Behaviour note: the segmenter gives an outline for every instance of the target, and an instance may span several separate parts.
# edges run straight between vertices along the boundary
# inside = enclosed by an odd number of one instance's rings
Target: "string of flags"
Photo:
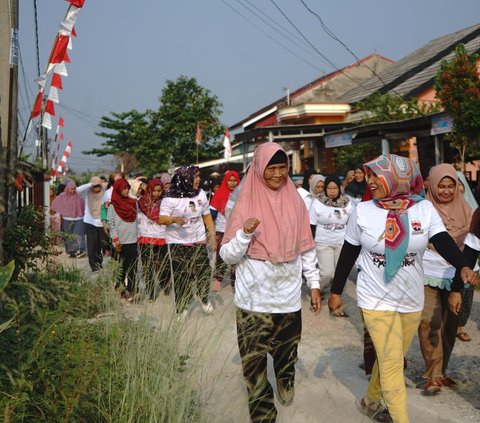
[[[71,62],[68,54],[68,50],[72,50],[72,37],[76,37],[75,25],[80,11],[84,5],[85,0],[66,0],[69,4],[64,20],[60,23],[58,32],[53,45],[45,72],[35,80],[39,87],[30,117],[31,121],[42,115],[41,125],[47,129],[52,130],[55,113],[55,105],[60,102],[59,90],[63,90],[62,76],[67,78],[68,74],[66,64]],[[72,146],[71,142],[68,143],[63,157],[57,169],[55,169],[59,146],[59,142],[57,144],[57,138],[60,134],[59,141],[63,139],[63,133],[59,129],[65,125],[62,117],[60,117],[57,127],[54,144],[54,148],[55,152],[52,163],[52,176],[57,176],[62,172],[71,150]]]

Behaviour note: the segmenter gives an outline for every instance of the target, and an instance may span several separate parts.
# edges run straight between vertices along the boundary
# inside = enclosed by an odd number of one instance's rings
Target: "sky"
[[[82,151],[100,147],[104,139],[95,135],[101,116],[133,110],[158,109],[161,92],[167,80],[175,80],[182,75],[193,77],[219,99],[223,106],[221,121],[227,126],[237,123],[256,111],[285,95],[287,89],[292,91],[327,73],[355,62],[355,57],[343,46],[328,35],[317,17],[308,11],[303,3],[318,15],[329,30],[360,58],[375,52],[396,61],[433,39],[478,23],[480,19],[480,0],[344,0],[340,1],[292,0],[86,0],[76,23],[77,38],[73,38],[73,50],[69,51],[68,77],[64,77],[55,117],[64,116],[64,141],[60,148],[70,139],[74,145],[68,163],[76,171],[114,170],[113,159],[82,155]],[[19,23],[21,64],[19,68],[19,99],[20,133],[24,132],[36,93],[37,61],[34,12],[34,0],[20,0]],[[38,34],[40,69],[43,74],[60,22],[64,19],[69,3],[62,0],[37,0]],[[25,142],[24,151],[35,157],[34,133]]]

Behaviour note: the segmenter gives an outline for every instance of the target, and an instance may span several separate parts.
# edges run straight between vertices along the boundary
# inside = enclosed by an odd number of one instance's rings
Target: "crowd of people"
[[[214,312],[210,292],[231,284],[234,292],[238,344],[252,422],[276,422],[275,390],[280,404],[287,406],[294,400],[295,366],[302,329],[301,292],[304,281],[310,289],[311,312],[319,314],[322,296],[327,296],[331,316],[348,318],[341,295],[353,269],[356,273],[356,298],[364,326],[364,368],[370,379],[367,391],[358,403],[359,411],[376,421],[404,423],[409,421],[404,375],[408,349],[417,333],[425,365],[423,395],[436,395],[456,384],[447,371],[456,338],[467,342],[470,338],[464,328],[472,307],[473,289],[480,279],[474,270],[480,248],[480,212],[462,173],[449,164],[434,165],[424,179],[413,160],[395,155],[382,155],[347,172],[343,181],[336,175],[306,174],[301,187],[289,177],[289,156],[279,144],[268,142],[257,147],[252,162],[242,179],[236,171],[228,171],[216,186],[201,183],[200,168],[192,165],[179,167],[172,176],[164,172],[150,179],[141,177],[127,180],[122,173],[113,173],[107,181],[94,176],[89,183],[78,186],[72,180],[65,184],[52,202],[52,209],[59,217],[67,254],[74,258],[87,254],[92,273],[102,269],[104,255],[111,255],[120,262],[122,270],[115,284],[126,302],[145,297],[154,302],[161,292],[172,296],[178,320],[185,321],[195,294],[205,315]],[[272,385],[267,378],[267,355],[272,357],[276,383]]]

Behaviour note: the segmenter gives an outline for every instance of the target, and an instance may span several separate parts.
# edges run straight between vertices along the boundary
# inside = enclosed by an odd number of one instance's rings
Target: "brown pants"
[[[434,378],[444,376],[454,345],[455,341],[458,323],[458,316],[451,313],[448,307],[448,298],[451,291],[425,285],[425,303],[418,331],[419,341],[425,364],[424,378]]]

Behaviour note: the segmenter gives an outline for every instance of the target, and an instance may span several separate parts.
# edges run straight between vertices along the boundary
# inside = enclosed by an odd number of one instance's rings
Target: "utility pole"
[[[18,120],[17,116],[18,88],[18,0],[0,0],[0,120],[0,263],[3,263],[3,230],[14,225],[16,218],[15,189],[15,173],[17,154],[17,142]]]

